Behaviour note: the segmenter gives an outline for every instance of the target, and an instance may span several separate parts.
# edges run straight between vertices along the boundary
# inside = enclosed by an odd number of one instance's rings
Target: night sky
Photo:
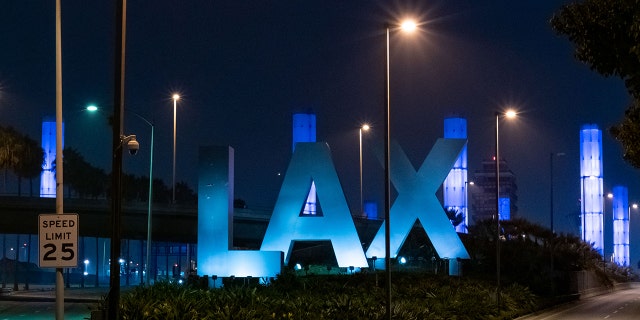
[[[381,200],[383,171],[370,149],[382,140],[384,96],[384,23],[410,15],[422,22],[420,34],[406,35],[396,32],[391,36],[391,132],[416,166],[420,165],[436,139],[443,135],[443,118],[456,115],[468,118],[470,176],[494,152],[495,112],[511,105],[521,113],[516,121],[501,121],[501,154],[517,177],[519,215],[538,223],[549,224],[549,153],[561,152],[567,154],[554,160],[556,230],[578,232],[567,216],[579,211],[579,126],[595,122],[603,130],[605,191],[617,184],[628,185],[631,203],[640,199],[637,171],[623,161],[620,147],[605,130],[623,117],[629,98],[621,80],[604,78],[573,58],[570,41],[554,34],[547,21],[567,1],[293,1],[289,0],[239,1],[130,1],[127,10],[125,134],[137,134],[141,149],[136,157],[124,156],[124,171],[140,175],[148,175],[150,128],[132,112],[156,122],[154,175],[171,184],[173,92],[179,93],[177,129],[177,180],[196,188],[198,145],[231,145],[235,150],[235,197],[244,199],[250,207],[273,207],[291,155],[291,120],[293,112],[312,111],[317,114],[317,139],[329,143],[347,200],[354,213],[359,209],[358,162],[358,128],[364,121],[374,126],[364,141],[365,198]],[[67,146],[79,150],[88,162],[111,171],[111,130],[104,117],[113,110],[113,1],[64,0],[62,8],[63,40],[63,99]],[[8,1],[0,12],[0,125],[11,126],[39,141],[42,117],[55,115],[55,1]],[[89,114],[81,110],[90,102],[101,107],[105,114]]]

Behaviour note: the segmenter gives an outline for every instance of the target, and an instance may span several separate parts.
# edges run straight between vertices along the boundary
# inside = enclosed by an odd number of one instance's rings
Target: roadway
[[[49,320],[55,318],[55,302],[42,302],[8,301],[0,301],[0,320],[25,320],[23,319],[36,320],[45,319]],[[76,320],[89,319],[91,314],[91,309],[95,308],[96,303],[83,303],[78,302],[74,303],[65,303],[64,320]]]
[[[29,320],[50,319],[55,319],[55,286],[42,286],[32,285],[30,290],[23,290],[14,292],[10,292],[0,295],[0,320],[29,319]],[[69,320],[74,320],[89,319],[91,315],[91,310],[95,310],[108,291],[107,287],[93,288],[95,287],[79,288],[65,288],[64,319]]]
[[[627,289],[617,290],[613,292],[584,299],[531,315],[519,318],[523,320],[586,320],[605,319],[609,320],[616,319],[624,320],[633,319],[640,319],[640,285],[634,285]]]

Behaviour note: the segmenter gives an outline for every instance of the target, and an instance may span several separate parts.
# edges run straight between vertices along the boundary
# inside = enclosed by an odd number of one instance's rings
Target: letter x
[[[391,155],[390,178],[398,193],[397,197],[390,210],[390,256],[395,258],[407,237],[415,222],[419,220],[440,258],[456,258],[469,259],[469,255],[457,234],[435,194],[455,163],[459,154],[466,143],[466,139],[441,139],[436,142],[417,173],[400,146],[396,142],[392,144]],[[384,221],[367,251],[367,257],[385,257],[384,242]]]

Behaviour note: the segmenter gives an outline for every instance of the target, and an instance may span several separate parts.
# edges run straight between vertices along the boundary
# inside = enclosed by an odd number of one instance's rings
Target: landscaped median
[[[121,315],[123,319],[354,319],[385,319],[386,292],[384,288],[375,286],[375,275],[371,273],[358,273],[351,275],[331,275],[299,277],[291,273],[286,273],[266,285],[227,283],[223,288],[206,289],[167,283],[159,283],[152,286],[135,288],[121,297]],[[392,318],[397,319],[510,319],[537,310],[540,300],[525,287],[513,284],[500,289],[500,305],[497,304],[495,285],[471,279],[440,276],[417,273],[393,273]],[[384,283],[384,273],[379,273],[380,283]]]

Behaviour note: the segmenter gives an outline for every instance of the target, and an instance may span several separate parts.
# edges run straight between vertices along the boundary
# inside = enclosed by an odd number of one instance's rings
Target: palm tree
[[[18,178],[18,195],[21,196],[21,184],[22,178],[28,178],[30,183],[29,188],[30,192],[30,196],[33,196],[33,178],[37,177],[41,172],[44,160],[44,151],[35,140],[32,139],[27,135],[21,137],[21,146],[18,151],[20,152],[19,157],[19,162],[14,166],[13,170]]]
[[[65,182],[69,189],[68,195],[71,195],[71,190],[75,191],[77,196],[83,198],[88,196],[97,197],[105,192],[106,188],[107,175],[102,169],[94,167],[86,161],[82,155],[76,150],[72,148],[65,148],[63,152],[64,156],[63,161],[65,168],[69,168],[65,172]]]
[[[461,224],[464,220],[464,215],[456,209],[450,208],[451,209],[446,209],[445,211],[454,228]]]
[[[7,170],[15,167],[19,161],[18,155],[16,151],[16,146],[18,142],[18,133],[14,129],[10,127],[6,128],[4,127],[0,127],[0,170],[3,169],[4,173],[3,185],[3,189],[6,193],[6,184]]]

